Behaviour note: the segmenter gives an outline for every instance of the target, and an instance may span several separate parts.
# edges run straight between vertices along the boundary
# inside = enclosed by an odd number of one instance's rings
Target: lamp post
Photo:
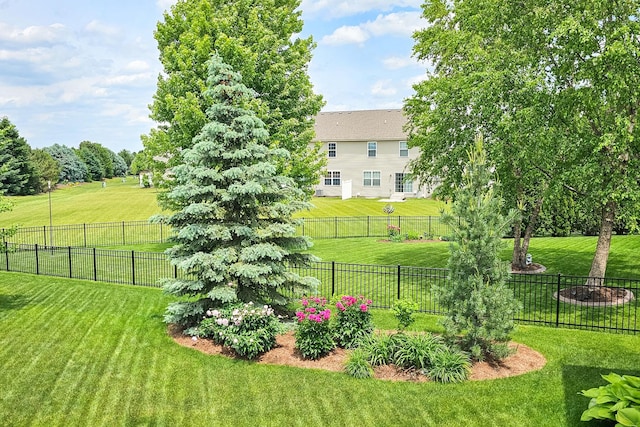
[[[48,193],[49,209],[50,229],[50,240],[51,252],[53,256],[53,237],[52,218],[52,214],[51,193],[51,182],[49,179],[48,184]]]

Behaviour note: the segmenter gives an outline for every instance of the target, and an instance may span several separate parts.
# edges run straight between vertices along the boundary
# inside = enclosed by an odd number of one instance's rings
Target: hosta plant
[[[616,425],[621,427],[640,426],[640,377],[610,373],[610,374],[601,376],[610,384],[578,392],[584,396],[591,398],[587,410],[584,411],[581,417],[581,421],[589,421],[593,419],[600,419],[616,421]]]

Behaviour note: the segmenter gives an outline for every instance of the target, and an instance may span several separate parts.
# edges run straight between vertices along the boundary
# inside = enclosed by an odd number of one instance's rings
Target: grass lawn
[[[167,336],[162,314],[169,299],[159,290],[0,272],[0,348],[2,396],[0,400],[0,418],[4,425],[60,426],[163,425],[244,425],[417,426],[581,426],[580,417],[589,400],[577,395],[577,391],[605,383],[598,375],[613,372],[640,375],[640,336],[521,326],[513,338],[541,352],[549,361],[543,370],[512,378],[452,385],[432,383],[406,383],[353,379],[345,374],[280,366],[269,366],[205,355],[191,349],[178,346]],[[387,311],[375,313],[375,321],[380,328],[394,328],[393,317]],[[419,319],[419,328],[435,330],[433,317],[425,316]]]
[[[57,225],[146,220],[151,216],[161,212],[157,202],[157,190],[140,188],[136,177],[128,177],[124,183],[120,177],[105,181],[107,185],[103,189],[101,182],[95,182],[59,188],[51,194],[53,224]],[[326,198],[322,197],[311,200],[314,206],[311,210],[300,212],[297,216],[302,217],[386,216],[382,209],[386,204],[375,199],[352,199],[344,201],[338,198]],[[0,228],[14,225],[29,226],[41,226],[49,224],[49,205],[47,193],[35,196],[8,197],[15,205],[12,211],[0,213]],[[439,216],[441,208],[446,207],[443,203],[428,199],[409,199],[404,202],[392,203],[395,209],[394,216]]]

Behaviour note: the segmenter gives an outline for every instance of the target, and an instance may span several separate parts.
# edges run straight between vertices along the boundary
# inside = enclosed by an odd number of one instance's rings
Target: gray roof
[[[325,142],[350,141],[368,141],[401,140],[406,139],[406,133],[402,130],[407,120],[400,109],[388,109],[386,110],[365,110],[355,111],[321,112],[316,117],[315,129],[316,135],[315,140]]]

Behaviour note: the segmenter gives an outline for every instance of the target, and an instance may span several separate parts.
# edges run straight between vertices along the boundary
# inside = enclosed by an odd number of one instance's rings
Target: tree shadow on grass
[[[611,426],[612,422],[597,420],[592,420],[588,422],[579,421],[583,411],[587,409],[590,399],[579,394],[580,391],[608,384],[601,376],[614,372],[620,375],[632,375],[636,376],[640,373],[624,369],[586,366],[565,365],[562,369],[562,377],[564,389],[566,421],[567,426],[597,427],[604,426]]]
[[[27,305],[28,301],[29,300],[22,295],[12,294],[6,295],[8,294],[0,294],[0,312],[4,312],[12,310],[17,310]]]

